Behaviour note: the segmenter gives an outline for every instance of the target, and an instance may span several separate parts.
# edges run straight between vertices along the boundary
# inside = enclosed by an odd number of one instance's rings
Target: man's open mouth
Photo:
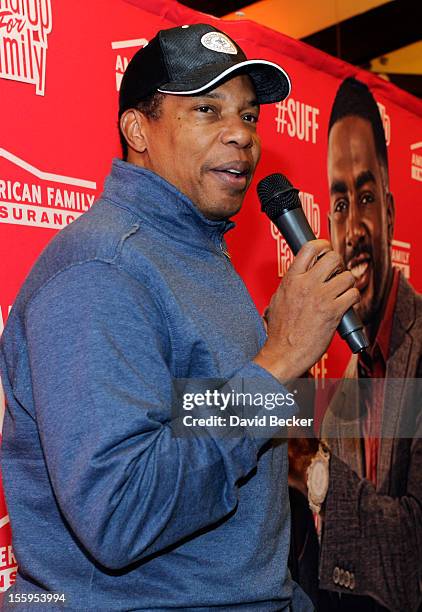
[[[356,257],[352,258],[347,264],[347,268],[352,274],[355,279],[355,286],[361,291],[366,288],[369,282],[371,267],[371,256],[367,253],[362,253]]]
[[[368,262],[363,262],[351,268],[352,275],[357,279],[365,273],[368,267]]]
[[[212,169],[212,171],[221,181],[230,186],[234,186],[244,188],[248,181],[250,175],[251,167],[248,162],[238,161],[232,161],[220,165]]]

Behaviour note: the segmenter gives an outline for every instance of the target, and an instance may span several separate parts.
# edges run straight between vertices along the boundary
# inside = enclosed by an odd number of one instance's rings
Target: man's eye
[[[344,212],[347,208],[348,203],[347,202],[345,199],[343,199],[336,202],[334,208],[334,212],[340,213]]]
[[[365,193],[361,195],[360,200],[361,203],[367,205],[365,204],[370,204],[374,202],[375,199],[372,193],[368,192],[365,192]]]
[[[253,123],[257,123],[258,121],[258,116],[252,113],[248,113],[244,115],[243,116],[243,120],[247,122]]]
[[[214,112],[214,110],[211,106],[207,105],[201,105],[201,106],[196,108],[196,110],[202,113],[210,113]]]

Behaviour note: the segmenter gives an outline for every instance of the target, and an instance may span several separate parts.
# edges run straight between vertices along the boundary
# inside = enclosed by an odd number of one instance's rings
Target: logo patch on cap
[[[202,45],[211,50],[218,52],[231,54],[235,55],[238,53],[237,49],[231,40],[225,35],[219,32],[212,31],[207,33],[202,36],[201,41]]]

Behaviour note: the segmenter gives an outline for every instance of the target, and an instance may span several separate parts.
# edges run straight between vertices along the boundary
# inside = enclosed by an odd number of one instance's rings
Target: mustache
[[[363,243],[359,243],[361,244],[356,245],[350,253],[346,255],[345,262],[346,266],[353,260],[357,258],[362,255],[368,255],[372,260],[373,256],[373,252],[372,245]]]

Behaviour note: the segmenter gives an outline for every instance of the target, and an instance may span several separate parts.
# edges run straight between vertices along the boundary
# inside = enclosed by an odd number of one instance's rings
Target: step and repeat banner
[[[250,58],[259,57],[281,64],[291,77],[292,91],[288,100],[262,108],[259,128],[263,145],[262,159],[242,210],[236,219],[237,229],[227,238],[234,264],[246,283],[259,310],[263,311],[292,259],[291,252],[280,234],[261,213],[255,189],[257,181],[274,171],[284,173],[299,190],[302,203],[313,230],[318,237],[329,237],[330,190],[327,176],[328,126],[333,100],[342,81],[351,75],[367,84],[376,100],[382,119],[389,159],[389,189],[394,196],[395,220],[392,248],[393,262],[416,289],[422,290],[420,227],[422,223],[422,102],[386,82],[269,29],[247,21],[223,21],[191,10],[170,0],[0,0],[0,333],[3,327],[18,290],[36,257],[57,232],[90,208],[101,191],[112,157],[120,155],[117,127],[117,98],[122,75],[131,56],[151,39],[159,29],[185,24],[208,22],[223,30],[237,41]],[[0,590],[6,590],[14,580],[16,565],[11,545],[11,531],[4,500],[0,498]],[[319,379],[341,376],[351,354],[337,337],[312,374]],[[363,256],[353,264],[356,277],[364,277],[368,262]],[[362,205],[369,205],[370,196],[362,198]],[[341,205],[332,214],[341,214]]]

